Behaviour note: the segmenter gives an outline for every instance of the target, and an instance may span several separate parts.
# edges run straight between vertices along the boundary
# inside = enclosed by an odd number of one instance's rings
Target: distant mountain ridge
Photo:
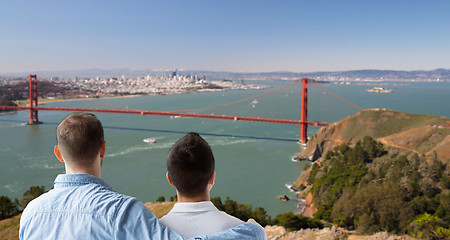
[[[372,69],[362,70],[340,71],[299,72],[282,71],[268,72],[239,72],[217,71],[193,70],[187,70],[183,69],[176,72],[186,75],[192,74],[215,79],[246,80],[293,80],[305,77],[319,80],[330,81],[450,81],[450,69],[441,69],[429,70],[401,71],[393,70],[378,70]],[[124,75],[127,78],[140,76],[169,74],[175,70],[167,69],[157,69],[135,70],[127,68],[107,69],[94,68],[90,69],[59,71],[38,71],[11,73],[1,73],[0,77],[26,76],[29,74],[36,74],[41,77],[67,77],[71,78],[76,77],[115,77]]]

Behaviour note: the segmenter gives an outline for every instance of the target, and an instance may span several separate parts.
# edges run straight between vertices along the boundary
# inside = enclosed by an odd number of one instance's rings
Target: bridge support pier
[[[300,136],[300,142],[306,144],[308,140],[307,135],[307,127],[308,125],[307,120],[308,122],[307,114],[308,110],[307,97],[307,83],[308,79],[307,78],[303,78],[302,81],[302,95],[301,112],[301,116],[300,131],[301,129]]]
[[[39,121],[38,116],[38,110],[36,109],[38,105],[37,90],[37,76],[35,75],[30,75],[29,95],[30,97],[30,118],[28,124],[31,125],[37,124],[41,124],[42,122]]]

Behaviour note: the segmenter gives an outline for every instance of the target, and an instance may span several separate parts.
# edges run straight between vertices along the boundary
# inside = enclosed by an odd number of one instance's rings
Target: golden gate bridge
[[[217,106],[175,111],[162,111],[144,110],[123,108],[110,105],[111,107],[120,109],[107,109],[85,108],[51,107],[39,107],[38,102],[37,79],[36,75],[30,75],[29,96],[30,106],[0,106],[0,109],[7,110],[30,110],[30,118],[28,124],[37,124],[41,123],[38,118],[38,111],[58,111],[81,112],[93,112],[106,113],[125,114],[148,115],[199,118],[214,119],[239,121],[263,122],[268,123],[283,124],[300,125],[300,137],[299,141],[302,143],[306,143],[308,139],[307,136],[307,126],[325,126],[329,124],[328,122],[312,121],[308,120],[308,83],[311,83],[323,91],[343,102],[359,110],[363,110],[360,107],[338,96],[322,87],[313,80],[305,78],[293,82],[284,86],[278,88],[253,97]],[[296,120],[241,116],[192,113],[188,112],[216,108],[235,104],[256,99],[259,97],[273,93],[294,85],[295,84],[302,84],[301,111],[301,120]]]

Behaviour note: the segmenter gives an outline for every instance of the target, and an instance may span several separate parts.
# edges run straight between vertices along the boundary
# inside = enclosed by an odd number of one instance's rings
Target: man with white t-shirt
[[[238,226],[244,222],[241,220],[217,209],[210,200],[210,192],[215,180],[215,162],[213,154],[209,145],[199,134],[191,132],[179,140],[174,144],[169,152],[167,159],[167,166],[168,170],[166,176],[170,185],[175,187],[177,192],[178,201],[170,212],[160,219],[160,223],[175,231],[184,237],[189,238],[200,234],[212,234]]]

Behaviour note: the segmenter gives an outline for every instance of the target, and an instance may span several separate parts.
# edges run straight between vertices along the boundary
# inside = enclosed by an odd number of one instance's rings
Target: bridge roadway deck
[[[220,115],[209,114],[187,113],[168,111],[137,110],[100,109],[82,108],[74,108],[42,107],[37,107],[36,110],[41,111],[58,111],[81,112],[97,112],[104,113],[127,114],[148,115],[171,116],[198,118],[220,119],[222,120],[245,121],[261,122],[283,124],[299,125],[303,123],[299,120],[278,119],[270,118],[263,118],[242,116]],[[0,109],[7,110],[30,110],[30,108],[28,107],[1,106],[0,105]],[[324,122],[319,122],[307,121],[306,124],[313,126],[325,126],[329,124]]]

